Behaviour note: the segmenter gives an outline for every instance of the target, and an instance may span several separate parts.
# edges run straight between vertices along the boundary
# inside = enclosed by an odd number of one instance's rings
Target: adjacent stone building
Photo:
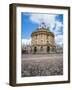
[[[48,29],[50,28],[46,28],[45,24],[43,22],[39,28],[37,28],[37,31],[36,29],[33,33],[32,31],[31,38],[31,53],[55,53],[56,52],[55,39],[54,33],[53,33]]]

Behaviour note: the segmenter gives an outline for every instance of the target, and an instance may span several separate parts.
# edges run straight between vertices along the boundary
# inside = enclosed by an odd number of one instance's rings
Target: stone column
[[[47,53],[47,46],[44,46],[43,48],[43,52],[46,53]]]
[[[50,45],[50,53],[52,53],[52,47]]]
[[[41,52],[39,50],[39,46],[37,46],[37,53]]]

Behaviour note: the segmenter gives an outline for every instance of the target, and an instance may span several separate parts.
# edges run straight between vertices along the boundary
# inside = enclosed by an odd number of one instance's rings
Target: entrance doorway
[[[47,51],[49,54],[50,50],[50,47],[48,45],[47,47]]]
[[[34,53],[38,52],[37,51],[37,47],[34,47]]]
[[[43,47],[41,45],[40,51],[43,51]]]

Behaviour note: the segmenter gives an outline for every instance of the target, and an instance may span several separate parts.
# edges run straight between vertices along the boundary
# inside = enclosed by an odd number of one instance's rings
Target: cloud
[[[59,15],[51,14],[29,14],[30,17],[29,18],[32,22],[37,24],[40,25],[43,21],[45,23],[46,27],[49,27],[50,28],[50,32],[51,30],[55,35],[56,38],[55,39],[57,44],[62,44],[63,42],[63,22],[59,21],[57,17],[57,19],[55,18]]]
[[[22,45],[31,45],[31,38],[27,39],[22,39]]]
[[[30,14],[30,20],[35,23],[40,24],[43,22],[47,25],[45,26],[49,26],[52,25],[52,27],[55,22],[55,19],[56,15],[48,14]]]
[[[56,24],[54,28],[56,28],[51,31],[54,32],[55,35],[63,35],[63,26],[62,22],[56,21],[56,23],[54,24]]]
[[[58,45],[62,45],[63,43],[63,35],[57,35],[55,38],[56,44]]]
[[[34,23],[35,23],[39,25],[43,22],[45,23],[46,27],[49,27],[52,32],[56,32],[52,30],[56,29],[54,30],[58,31],[56,30],[60,31],[63,26],[63,23],[58,20],[58,17],[57,19],[55,18],[59,15],[51,14],[29,14],[29,19]]]

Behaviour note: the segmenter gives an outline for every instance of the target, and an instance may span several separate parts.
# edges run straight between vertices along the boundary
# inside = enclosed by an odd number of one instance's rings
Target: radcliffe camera
[[[22,40],[21,44],[22,48],[21,55],[22,59],[21,60],[21,76],[23,77],[40,76],[54,76],[63,75],[63,16],[62,14],[58,15],[60,14],[49,14],[39,13],[41,14],[37,13],[25,13],[25,12],[21,14],[22,22],[22,35],[21,40],[22,38],[21,42]]]

